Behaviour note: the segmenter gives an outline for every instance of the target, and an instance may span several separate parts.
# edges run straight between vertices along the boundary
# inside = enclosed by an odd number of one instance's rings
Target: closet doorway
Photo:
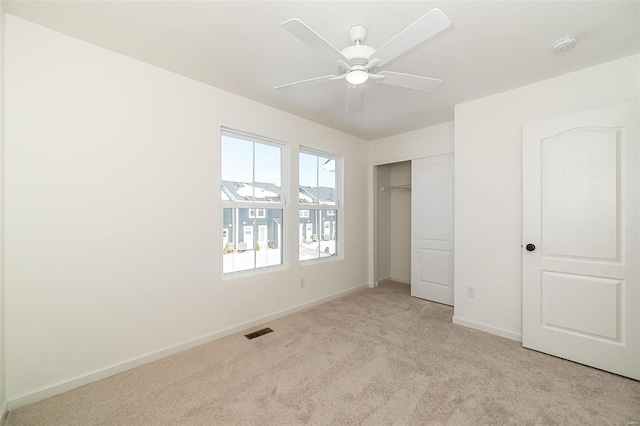
[[[453,306],[454,302],[453,286],[454,254],[453,248],[454,236],[454,154],[446,154],[374,166],[374,271],[376,284],[388,280],[410,284],[412,296]]]
[[[376,259],[376,283],[390,280],[407,284],[411,284],[411,160],[376,166],[375,175],[377,179],[376,191],[377,195],[376,212],[376,245],[375,249]]]

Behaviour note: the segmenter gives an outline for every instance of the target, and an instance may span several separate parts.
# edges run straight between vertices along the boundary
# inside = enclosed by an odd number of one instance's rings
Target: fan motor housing
[[[375,51],[375,49],[369,46],[363,45],[353,45],[355,46],[350,46],[342,50],[341,53],[348,59],[349,65],[365,65],[369,62],[369,58]]]

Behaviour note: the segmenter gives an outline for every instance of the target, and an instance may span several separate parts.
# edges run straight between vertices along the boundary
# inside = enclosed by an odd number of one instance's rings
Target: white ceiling
[[[416,1],[410,2],[388,1],[317,1],[313,2],[291,1],[40,1],[2,1],[7,12],[100,46],[366,139],[375,139],[454,119],[453,108],[456,104],[640,52],[640,1]],[[340,50],[348,45],[347,29],[361,23],[369,29],[366,44],[376,48],[435,6],[439,8],[452,20],[452,27],[389,64],[383,69],[444,79],[443,84],[433,95],[367,82],[363,108],[356,112],[345,112],[346,82],[340,81],[324,86],[282,93],[273,90],[273,86],[336,72],[336,67],[278,26],[283,20],[298,17]],[[561,54],[552,53],[550,46],[554,39],[573,33],[579,37],[578,47]]]

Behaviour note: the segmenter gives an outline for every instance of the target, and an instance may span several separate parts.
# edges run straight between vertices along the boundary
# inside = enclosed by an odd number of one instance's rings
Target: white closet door
[[[454,255],[453,251],[454,237],[454,154],[425,158],[412,161],[411,262],[411,292],[413,296],[453,306],[453,285]]]
[[[546,120],[524,126],[523,138],[523,346],[640,380],[640,200],[640,156],[637,103],[629,103]]]

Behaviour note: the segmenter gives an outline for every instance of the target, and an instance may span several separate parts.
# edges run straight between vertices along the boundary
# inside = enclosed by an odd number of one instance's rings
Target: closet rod
[[[380,190],[382,192],[394,190],[398,190],[411,189],[411,184],[406,184],[406,185],[386,186],[382,186]]]

